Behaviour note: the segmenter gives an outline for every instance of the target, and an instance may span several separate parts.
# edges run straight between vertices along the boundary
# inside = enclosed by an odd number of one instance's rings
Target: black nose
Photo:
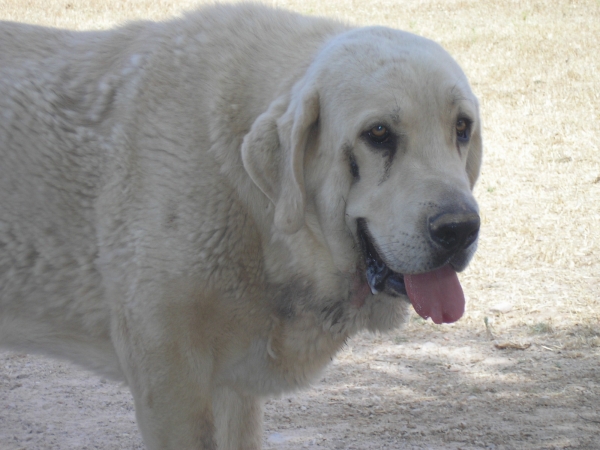
[[[457,251],[465,249],[473,243],[477,238],[480,225],[480,218],[478,214],[474,212],[461,212],[457,213],[443,213],[435,217],[429,219],[429,229],[430,235],[433,241],[447,251]]]

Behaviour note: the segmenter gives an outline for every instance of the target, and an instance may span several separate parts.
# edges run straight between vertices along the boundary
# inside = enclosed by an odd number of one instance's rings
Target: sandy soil
[[[265,448],[286,450],[306,448],[341,449],[600,449],[600,49],[600,2],[596,0],[401,0],[273,0],[269,3],[308,13],[340,17],[361,24],[386,24],[436,39],[454,55],[465,70],[481,102],[484,124],[485,162],[476,193],[483,214],[479,253],[460,279],[469,298],[466,315],[456,325],[439,327],[415,317],[406,328],[384,336],[363,335],[354,338],[311,389],[266,402]],[[128,389],[65,363],[22,354],[0,353],[0,450],[143,449]],[[0,18],[74,28],[104,28],[129,19],[166,17],[191,6],[194,0],[0,0]]]
[[[303,448],[346,449],[600,449],[600,378],[598,374],[599,350],[558,349],[552,339],[537,336],[513,344],[530,345],[527,349],[498,349],[485,329],[476,332],[450,327],[436,327],[415,318],[405,331],[383,336],[364,335],[354,338],[311,389],[266,402],[264,449],[289,450]],[[0,359],[0,450],[26,450],[144,449],[136,426],[131,395],[126,387],[102,379],[65,363],[20,354],[2,353]]]

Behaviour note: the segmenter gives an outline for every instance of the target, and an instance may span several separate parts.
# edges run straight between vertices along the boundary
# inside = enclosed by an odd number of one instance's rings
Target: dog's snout
[[[447,251],[459,251],[465,249],[471,245],[477,238],[480,226],[480,216],[475,212],[471,211],[469,212],[450,213],[446,212],[429,219],[429,229],[430,235],[433,241]]]

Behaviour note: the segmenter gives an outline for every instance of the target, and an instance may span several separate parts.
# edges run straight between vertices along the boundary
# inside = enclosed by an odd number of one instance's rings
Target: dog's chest
[[[254,339],[241,358],[227,368],[225,376],[226,383],[258,395],[272,395],[304,387],[315,379],[332,359],[335,353],[342,347],[348,336],[344,333],[336,333],[324,329],[317,316],[308,313],[303,315],[284,319],[271,317],[268,333]]]

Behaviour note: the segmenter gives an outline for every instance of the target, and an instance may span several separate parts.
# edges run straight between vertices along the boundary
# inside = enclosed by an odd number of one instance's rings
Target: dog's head
[[[337,269],[345,274],[360,271],[363,283],[373,294],[358,302],[387,300],[391,297],[408,297],[418,313],[439,323],[456,321],[464,311],[464,299],[456,273],[466,267],[476,249],[479,226],[478,207],[471,193],[481,166],[482,145],[478,103],[457,63],[436,43],[411,34],[385,28],[374,27],[350,31],[333,39],[318,54],[304,77],[296,83],[291,93],[275,100],[267,111],[256,120],[242,147],[244,166],[255,183],[275,205],[274,222],[279,229],[291,234],[306,226],[321,234]]]

